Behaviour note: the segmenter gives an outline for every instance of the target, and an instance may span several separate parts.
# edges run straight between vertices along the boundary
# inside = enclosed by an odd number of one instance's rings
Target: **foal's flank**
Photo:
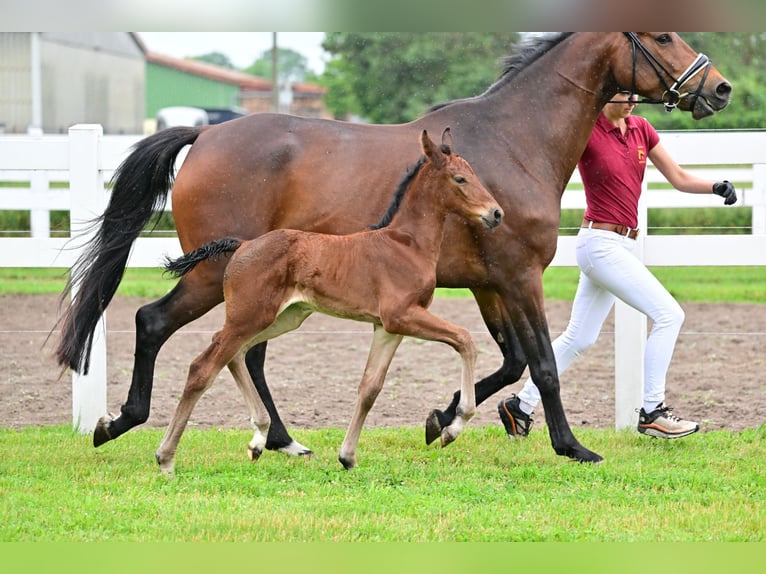
[[[504,213],[465,160],[454,153],[449,127],[442,133],[442,145],[435,144],[424,129],[419,139],[424,156],[403,178],[381,223],[373,229],[344,236],[331,235],[292,230],[276,230],[250,241],[227,238],[211,242],[167,264],[167,269],[181,276],[203,261],[233,252],[224,277],[225,323],[206,350],[192,362],[183,395],[155,457],[163,472],[173,472],[175,451],[196,402],[224,366],[228,365],[247,403],[255,433],[248,446],[251,459],[256,460],[264,450],[270,421],[261,398],[256,394],[243,362],[246,352],[255,345],[299,327],[314,311],[374,324],[374,335],[365,370],[359,386],[355,409],[339,453],[339,461],[347,470],[357,465],[356,449],[363,424],[381,389],[392,358],[404,335],[446,343],[456,350],[462,358],[461,397],[455,420],[441,431],[442,447],[455,440],[475,412],[474,373],[477,350],[469,332],[428,312],[436,282],[436,269],[447,213],[454,213],[490,229],[500,225]]]

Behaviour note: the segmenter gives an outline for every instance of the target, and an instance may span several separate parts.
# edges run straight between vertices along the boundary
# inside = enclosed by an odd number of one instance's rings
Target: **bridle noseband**
[[[702,71],[703,76],[696,90],[691,96],[691,108],[695,106],[713,62],[705,55],[699,52],[695,59],[677,80],[642,43],[634,32],[624,32],[625,36],[630,40],[632,48],[632,80],[631,93],[636,93],[636,73],[637,49],[644,56],[665,88],[662,98],[658,100],[646,98],[637,103],[663,104],[666,111],[670,112],[677,107],[681,99],[689,95],[688,91],[683,94],[679,92],[689,80]],[[670,87],[665,79],[667,77],[674,82]]]

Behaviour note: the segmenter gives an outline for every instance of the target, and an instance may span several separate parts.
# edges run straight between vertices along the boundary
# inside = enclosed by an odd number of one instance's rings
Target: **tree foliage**
[[[231,70],[235,70],[236,68],[233,64],[228,56],[220,52],[211,52],[202,55],[190,57],[189,59],[206,63]]]
[[[306,57],[291,49],[277,47],[277,56],[278,82],[281,85],[288,85],[293,83],[305,81],[308,73],[308,62]],[[246,73],[268,79],[273,77],[272,62],[273,47],[261,53],[263,54],[252,64],[242,71]]]
[[[512,44],[518,40],[518,33],[407,33],[403,32],[353,33],[327,33],[323,48],[334,57],[328,64],[321,79],[322,84],[329,89],[326,103],[336,116],[356,114],[376,123],[397,123],[409,121],[423,114],[427,108],[438,102],[480,94],[496,79],[500,70],[498,60],[509,52]]]

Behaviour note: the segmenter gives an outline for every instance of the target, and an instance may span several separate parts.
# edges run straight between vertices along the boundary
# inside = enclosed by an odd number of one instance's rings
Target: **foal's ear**
[[[441,169],[445,163],[444,155],[437,145],[431,140],[426,130],[424,129],[421,134],[421,145],[423,153],[427,158],[437,169]]]

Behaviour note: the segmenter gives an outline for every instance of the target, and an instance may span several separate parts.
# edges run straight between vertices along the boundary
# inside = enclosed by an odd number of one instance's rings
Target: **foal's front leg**
[[[343,442],[339,452],[339,460],[344,467],[349,470],[357,465],[356,450],[359,438],[367,415],[371,409],[384,383],[385,377],[393,357],[403,337],[389,333],[380,325],[375,325],[373,339],[363,377],[358,388],[358,394],[354,413]]]
[[[414,307],[403,313],[391,316],[388,322],[384,324],[386,328],[394,332],[423,339],[437,341],[448,344],[460,354],[462,361],[461,388],[459,401],[456,408],[455,416],[448,426],[441,429],[441,443],[443,447],[454,441],[460,433],[467,422],[474,416],[476,409],[474,382],[474,376],[477,351],[473,339],[467,330],[438,317],[423,307]]]

